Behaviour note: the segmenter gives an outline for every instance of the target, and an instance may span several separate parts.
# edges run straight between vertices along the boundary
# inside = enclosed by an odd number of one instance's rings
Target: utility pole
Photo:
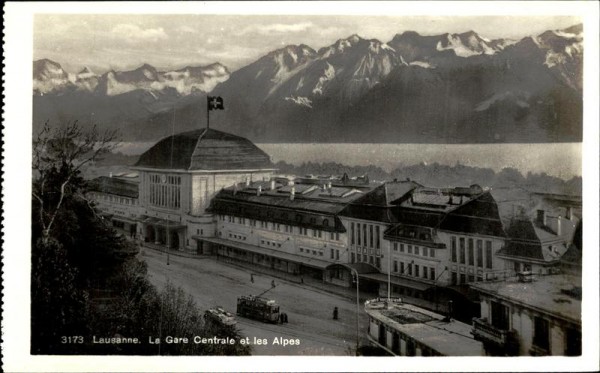
[[[359,289],[359,278],[357,269],[351,268],[355,276],[356,282],[356,304],[357,308],[356,313],[356,348],[355,355],[358,356],[359,354],[359,318],[360,310]]]

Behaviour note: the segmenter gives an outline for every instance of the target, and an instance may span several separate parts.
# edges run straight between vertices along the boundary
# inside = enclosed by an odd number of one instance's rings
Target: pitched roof
[[[500,237],[506,237],[499,214],[496,202],[489,192],[485,192],[470,200],[464,204],[448,213],[439,226],[440,229],[458,232],[475,233]]]
[[[139,192],[138,182],[130,180],[126,180],[113,177],[102,176],[89,181],[89,190],[109,194],[132,198],[138,198]]]
[[[274,168],[269,156],[250,141],[248,139],[212,129],[202,129],[176,134],[163,139],[141,155],[134,167],[143,167],[161,169],[200,170],[265,169]]]

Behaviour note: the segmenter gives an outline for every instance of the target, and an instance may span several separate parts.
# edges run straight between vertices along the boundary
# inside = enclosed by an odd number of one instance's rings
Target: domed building
[[[202,254],[203,248],[200,238],[214,236],[215,228],[212,215],[206,211],[213,196],[222,189],[237,183],[250,182],[270,178],[275,170],[268,155],[247,139],[212,129],[201,129],[170,136],[161,140],[141,155],[138,162],[131,168],[139,172],[139,193],[138,200],[140,216],[138,227],[138,236],[147,242],[164,244],[173,249],[190,249]]]

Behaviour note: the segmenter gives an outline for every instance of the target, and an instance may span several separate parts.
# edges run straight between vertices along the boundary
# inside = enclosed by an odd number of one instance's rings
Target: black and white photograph
[[[2,73],[5,80],[3,126],[3,367],[5,371],[38,371],[371,370],[521,370],[588,370],[598,369],[598,22],[595,2],[339,2],[294,2],[8,3],[5,9],[5,49],[20,55],[18,63],[10,59]]]

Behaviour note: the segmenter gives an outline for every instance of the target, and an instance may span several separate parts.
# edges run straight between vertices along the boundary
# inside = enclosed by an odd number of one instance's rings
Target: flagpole
[[[209,102],[209,97],[207,94],[207,106],[206,104],[207,112],[207,129],[209,129],[209,115],[210,111]]]

